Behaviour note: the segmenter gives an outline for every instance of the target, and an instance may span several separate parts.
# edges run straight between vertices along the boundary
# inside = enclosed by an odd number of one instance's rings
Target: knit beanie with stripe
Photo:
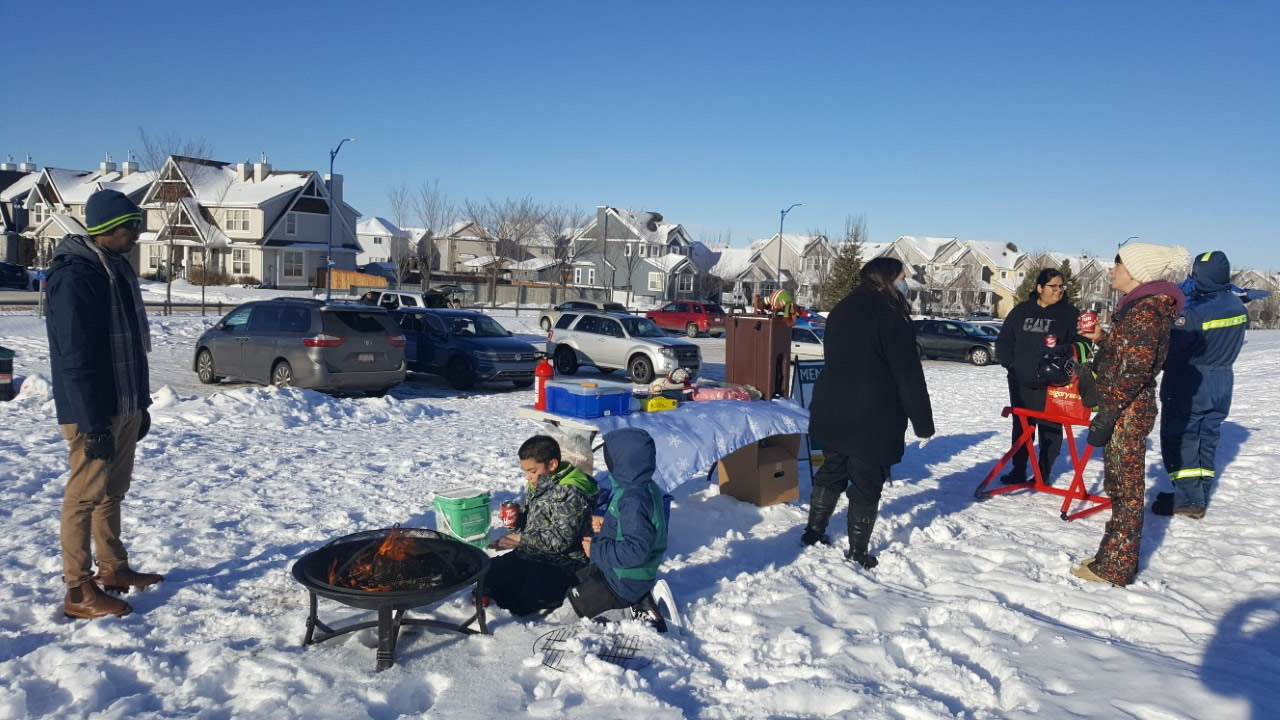
[[[122,193],[114,190],[99,190],[91,195],[87,202],[85,211],[86,229],[91,237],[111,234],[117,227],[132,220],[142,220],[142,212],[136,204]]]

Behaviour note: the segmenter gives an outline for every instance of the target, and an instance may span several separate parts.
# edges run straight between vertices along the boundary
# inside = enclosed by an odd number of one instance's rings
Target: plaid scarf
[[[140,395],[149,394],[148,370],[145,355],[151,351],[149,328],[138,280],[130,264],[121,256],[103,249],[97,242],[81,236],[71,236],[66,239],[74,243],[68,250],[80,250],[76,253],[85,256],[91,254],[99,260],[106,271],[110,284],[110,351],[119,416],[130,415],[143,409],[139,405]]]

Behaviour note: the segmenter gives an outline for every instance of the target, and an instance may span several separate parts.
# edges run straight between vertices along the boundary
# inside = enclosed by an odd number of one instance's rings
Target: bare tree
[[[582,231],[591,221],[590,215],[577,206],[559,205],[547,206],[544,212],[544,227],[546,234],[554,243],[554,257],[562,291],[567,298],[567,288],[572,276],[575,262],[597,252],[601,243],[593,239],[582,236]],[[551,301],[553,305],[558,301],[553,290]]]
[[[473,223],[487,249],[491,260],[489,270],[489,292],[491,304],[496,304],[498,280],[502,273],[504,260],[522,261],[529,241],[537,235],[544,219],[544,209],[527,196],[518,200],[508,199],[501,201],[488,200],[483,202],[467,200],[464,204],[464,211],[468,220]]]
[[[422,183],[413,198],[413,208],[418,221],[424,229],[424,237],[417,248],[419,269],[422,277],[422,288],[425,293],[428,286],[436,257],[441,257],[441,268],[443,272],[443,253],[438,246],[438,242],[447,230],[457,219],[457,208],[449,199],[446,193],[439,188],[438,179],[429,184]]]
[[[186,138],[174,132],[158,135],[149,133],[140,125],[138,129],[141,149],[137,154],[144,166],[160,172],[170,157],[178,156],[202,160],[210,159],[213,151],[211,146],[204,138]],[[171,313],[173,268],[174,262],[174,236],[172,229],[178,216],[182,197],[177,193],[161,193],[160,201],[164,210],[165,220],[160,235],[155,239],[159,242],[169,241],[165,264],[166,288],[165,314]],[[189,183],[198,187],[207,166],[202,164],[193,164],[183,171]],[[201,264],[207,264],[207,246]],[[204,302],[204,291],[202,285],[202,313]],[[156,181],[162,180],[158,175]]]
[[[402,288],[415,263],[416,251],[410,247],[407,232],[403,229],[408,222],[412,211],[413,198],[406,185],[402,183],[391,188],[387,193],[387,201],[391,211],[392,222],[395,226],[395,236],[390,239],[388,251],[389,259],[393,265],[397,288]]]

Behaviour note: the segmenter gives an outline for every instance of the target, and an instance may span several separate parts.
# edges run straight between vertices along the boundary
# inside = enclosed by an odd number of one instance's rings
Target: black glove
[[[149,413],[145,408],[141,412],[141,421],[137,437],[137,440],[140,441],[148,435],[151,428],[151,417]]]
[[[1113,435],[1116,419],[1104,413],[1099,413],[1092,421],[1089,427],[1089,432],[1087,438],[1087,443],[1092,446],[1101,448],[1106,446]]]
[[[92,460],[100,460],[109,462],[114,457],[114,438],[111,430],[85,434],[85,445],[84,452],[87,459]]]

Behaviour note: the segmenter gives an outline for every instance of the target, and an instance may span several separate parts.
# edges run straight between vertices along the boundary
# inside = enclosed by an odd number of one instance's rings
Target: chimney
[[[12,161],[13,159],[11,155],[7,158],[6,162],[0,163],[0,171],[17,171],[17,165]]]
[[[601,241],[608,240],[604,233],[606,221],[608,207],[604,205],[597,205],[596,234]]]
[[[121,164],[121,173],[122,177],[128,176],[138,171],[138,163],[133,158],[132,152],[127,153],[127,160]]]
[[[245,162],[235,164],[235,169],[236,177],[239,182],[245,182],[249,181],[251,165],[247,159]]]
[[[326,174],[324,177],[333,201],[334,207],[340,208],[343,201],[343,177],[340,173],[331,176]]]
[[[271,165],[268,162],[265,152],[261,154],[260,162],[253,164],[254,181],[259,183],[263,182],[272,171]]]
[[[112,160],[110,154],[106,152],[104,161],[100,163],[100,171],[104,174],[116,172],[116,165]]]
[[[38,171],[38,166],[31,162],[31,156],[28,154],[25,162],[19,164],[18,169],[21,172],[29,173]]]

